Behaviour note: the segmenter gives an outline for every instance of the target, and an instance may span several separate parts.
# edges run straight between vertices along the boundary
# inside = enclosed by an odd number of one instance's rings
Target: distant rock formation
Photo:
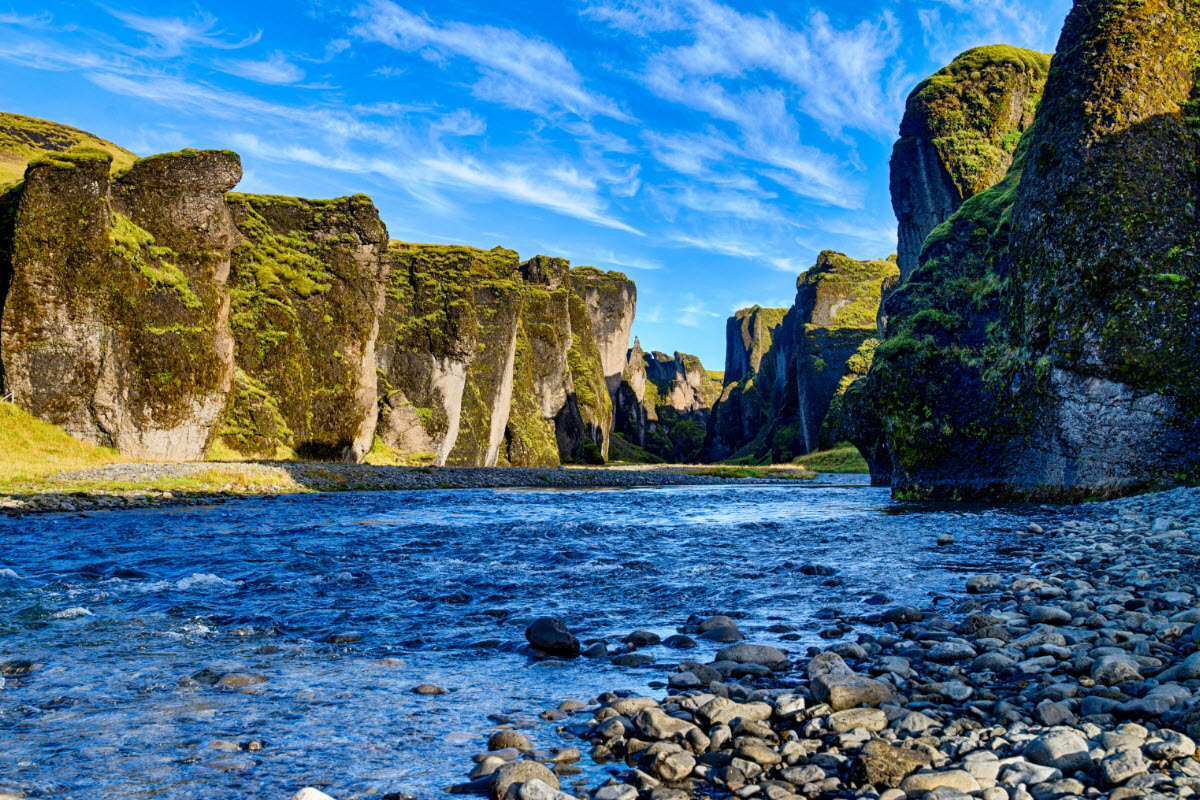
[[[894,260],[858,261],[831,251],[820,253],[816,265],[798,277],[796,304],[790,309],[744,309],[728,320],[725,387],[711,414],[704,450],[706,460],[744,459],[756,463],[784,462],[819,449],[832,447],[843,438],[843,427],[855,423],[840,401],[847,388],[867,371],[877,339],[875,321],[884,287],[897,278],[898,270]]]
[[[1195,64],[1200,51],[1200,10],[1161,0],[1133,4],[1103,0],[1076,4],[1065,25],[1041,104],[1004,180],[965,202],[951,218],[925,238],[919,267],[888,301],[889,331],[858,394],[876,411],[891,461],[893,492],[906,497],[1062,500],[1112,496],[1200,480],[1200,376],[1195,367],[1200,348],[1200,270],[1193,241],[1200,190],[1193,165],[1200,161]],[[869,438],[858,443],[865,452],[879,446]]]
[[[569,279],[576,295],[582,299],[592,323],[593,338],[598,349],[608,391],[614,402],[622,380],[636,308],[637,293],[635,284],[622,273],[614,271],[603,272],[593,267],[582,266],[570,270]]]
[[[629,351],[617,395],[614,431],[626,443],[644,451],[654,458],[673,463],[691,463],[699,460],[712,407],[720,392],[720,375],[707,372],[697,357],[677,352],[673,356],[659,352],[645,353],[636,339]],[[644,455],[632,450],[630,460],[637,458]]]

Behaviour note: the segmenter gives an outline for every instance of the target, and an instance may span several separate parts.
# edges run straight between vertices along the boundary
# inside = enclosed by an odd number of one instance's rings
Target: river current
[[[0,661],[29,660],[34,671],[5,678],[0,689],[0,790],[57,798],[283,798],[310,784],[342,800],[396,791],[431,799],[464,776],[500,718],[534,722],[526,732],[539,747],[578,745],[591,787],[606,775],[586,757],[587,743],[564,740],[536,716],[567,699],[587,700],[610,688],[651,692],[681,658],[709,662],[719,645],[701,640],[698,650],[643,649],[657,665],[631,669],[584,658],[559,667],[536,665],[518,651],[526,623],[540,615],[561,617],[582,640],[604,638],[614,647],[633,629],[670,635],[692,615],[735,612],[749,640],[803,654],[830,624],[820,610],[834,607],[865,614],[872,594],[915,606],[962,595],[964,572],[1021,570],[1030,556],[1015,533],[1029,519],[1026,508],[955,508],[898,504],[858,476],[833,476],[796,485],[674,487],[619,491],[437,491],[358,493],[235,500],[222,505],[0,519]],[[214,686],[213,678],[228,673],[266,678],[243,686]],[[447,688],[447,695],[419,696],[409,690],[425,682]],[[813,575],[804,565],[831,567],[835,576]],[[956,544],[938,547],[937,536],[953,532]]]

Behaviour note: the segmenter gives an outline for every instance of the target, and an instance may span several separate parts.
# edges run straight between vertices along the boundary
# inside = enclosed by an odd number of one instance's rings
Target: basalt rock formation
[[[1195,65],[1200,43],[1200,9],[1163,0],[1078,2],[1067,19],[1040,107],[1004,181],[972,198],[926,239],[919,267],[888,301],[889,333],[860,392],[877,412],[890,454],[893,491],[905,496],[1065,499],[1110,496],[1200,479],[1200,379],[1195,366],[1200,349],[1200,270],[1195,257],[1200,184],[1193,166],[1200,158],[1200,119]],[[879,444],[868,439],[857,443],[865,451]]]
[[[113,146],[73,129],[33,120],[14,135],[0,115],[0,157],[19,159],[40,141],[48,152],[30,162],[24,180],[0,194],[0,390],[25,410],[61,426],[78,438],[146,459],[303,458],[488,466],[552,466],[564,462],[602,463],[607,456],[613,419],[614,350],[625,351],[637,293],[629,279],[541,255],[522,264],[514,251],[393,242],[367,196],[322,200],[228,193],[242,176],[239,158],[226,151],[188,151],[141,159],[112,175]],[[78,139],[107,146],[57,152],[61,143]]]
[[[614,433],[621,443],[625,460],[661,460],[674,463],[691,463],[700,459],[712,406],[720,394],[720,373],[708,373],[696,356],[676,352],[673,356],[659,352],[645,353],[636,339],[628,352],[626,365],[617,394]]]
[[[569,279],[576,295],[582,299],[591,321],[592,333],[599,354],[608,391],[614,402],[625,368],[636,307],[637,292],[635,284],[622,273],[614,271],[603,272],[593,267],[582,266],[570,270]]]
[[[899,223],[898,264],[903,281],[917,268],[921,246],[933,229],[947,220],[965,200],[998,183],[1007,172],[1022,132],[1031,126],[1049,68],[1050,56],[1010,46],[996,45],[966,51],[945,68],[918,85],[909,96],[891,162],[891,198]]]
[[[732,459],[761,463],[782,463],[842,441],[845,427],[856,424],[853,413],[842,405],[842,397],[850,385],[867,372],[877,340],[875,321],[884,287],[897,278],[898,270],[894,260],[858,261],[829,250],[821,253],[816,264],[798,278],[796,303],[790,310],[754,308],[740,311],[728,321],[726,385],[712,412],[704,452],[708,461]]]
[[[221,430],[223,444],[244,457],[284,457],[291,454],[310,459],[358,461],[371,449],[376,425],[376,344],[389,266],[386,254],[387,233],[371,200],[364,195],[332,200],[308,200],[290,197],[230,194],[226,199],[246,243],[234,251],[230,286],[232,302],[231,326],[236,340],[234,391]]]
[[[234,347],[228,324],[230,251],[242,241],[224,202],[224,194],[241,178],[241,165],[235,153],[190,150],[141,160],[110,181],[111,153],[83,148],[33,159],[25,171],[25,180],[4,195],[3,234],[8,288],[0,328],[0,357],[3,361],[3,390],[17,405],[86,442],[113,447],[134,458],[187,460],[204,457],[223,412],[234,372]]]

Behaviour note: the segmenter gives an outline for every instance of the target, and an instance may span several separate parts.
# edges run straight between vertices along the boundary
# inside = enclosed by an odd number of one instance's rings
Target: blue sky
[[[895,250],[895,226],[887,190],[887,164],[906,96],[913,85],[967,47],[1004,42],[1052,52],[1070,0],[825,0],[752,4],[727,0],[577,0],[537,3],[447,0],[137,3],[59,2],[0,5],[0,109],[77,125],[144,155],[190,147],[231,148],[241,153],[246,172],[239,190],[328,198],[362,191],[373,196],[394,239],[513,247],[525,258],[540,252],[627,273],[640,287],[636,332],[645,348],[695,353],[714,370],[724,366],[724,320],[736,307],[791,305],[796,277],[826,248],[861,258],[884,257]]]

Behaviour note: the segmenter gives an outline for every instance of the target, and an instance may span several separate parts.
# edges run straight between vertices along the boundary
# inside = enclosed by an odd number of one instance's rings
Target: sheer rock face
[[[224,409],[233,375],[233,341],[228,329],[230,252],[241,240],[222,198],[242,175],[236,154],[213,151],[186,151],[140,160],[113,182],[109,178],[111,155],[101,150],[81,149],[32,160],[23,183],[4,197],[8,287],[0,330],[0,356],[4,364],[4,389],[20,407],[86,441],[116,448],[130,458],[196,460],[205,455]]]
[[[1200,39],[1200,10],[1164,0],[1141,3],[1078,2],[1068,18],[1035,122],[1022,141],[1009,174],[1001,183],[971,199],[927,240],[919,268],[888,302],[889,335],[879,350],[867,384],[893,459],[893,491],[913,496],[1057,499],[1104,497],[1162,487],[1200,476],[1196,357],[1200,349],[1200,274],[1196,266],[1197,161],[1195,60]]]
[[[898,267],[893,260],[857,261],[830,250],[820,254],[816,265],[798,278],[793,338],[796,343],[795,355],[801,454],[829,448],[846,438],[844,428],[856,425],[854,410],[843,405],[842,398],[849,386],[868,372],[878,339],[875,322],[885,286],[898,277]]]
[[[578,267],[570,271],[569,279],[576,295],[582,299],[591,321],[592,333],[599,355],[608,392],[614,400],[622,379],[636,307],[636,286],[623,273],[612,271],[606,273],[591,267]]]
[[[273,457],[294,454],[304,458],[359,462],[372,447],[376,424],[376,345],[390,266],[386,253],[387,233],[371,200],[363,195],[329,201],[257,195],[229,195],[228,202],[246,242],[234,252],[231,283],[233,300],[232,327],[237,343],[235,391],[221,437],[225,445],[247,457]]]
[[[858,261],[831,251],[821,252],[816,264],[798,278],[796,304],[790,309],[745,309],[730,319],[727,328],[727,369],[724,388],[711,417],[705,449],[706,459],[714,461],[735,457],[761,462],[784,462],[815,450],[831,447],[843,439],[842,425],[853,423],[840,398],[852,383],[867,372],[877,339],[875,322],[885,285],[894,280],[899,272],[893,260]]]
[[[388,250],[392,265],[376,360],[382,380],[379,390],[380,415],[379,439],[402,460],[412,463],[453,464],[468,466],[494,466],[497,462],[512,399],[512,376],[518,325],[522,307],[517,253],[500,248],[487,251],[452,245],[427,245],[393,242]]]
[[[1042,369],[1050,416],[1039,422],[1032,452],[1013,477],[1021,485],[1040,485],[1045,475],[1105,494],[1164,484],[1200,470],[1200,268],[1197,263],[1200,180],[1195,170],[1200,154],[1196,61],[1200,48],[1200,11],[1192,4],[1152,0],[1140,4],[1077,3],[1067,21],[1031,141],[1013,217],[1012,250],[1016,337],[1029,345]]]
[[[891,197],[899,223],[898,263],[903,281],[916,269],[923,242],[932,231],[950,217],[966,199],[999,182],[1007,172],[1020,134],[1031,125],[1049,67],[1049,55],[1000,45],[969,50],[944,69],[920,84],[909,96],[891,164]]]
[[[632,443],[667,462],[688,463],[699,459],[712,407],[720,392],[719,380],[712,377],[695,356],[677,352],[672,355],[659,352],[645,353],[637,340],[629,351],[621,385],[617,393],[615,431]]]

